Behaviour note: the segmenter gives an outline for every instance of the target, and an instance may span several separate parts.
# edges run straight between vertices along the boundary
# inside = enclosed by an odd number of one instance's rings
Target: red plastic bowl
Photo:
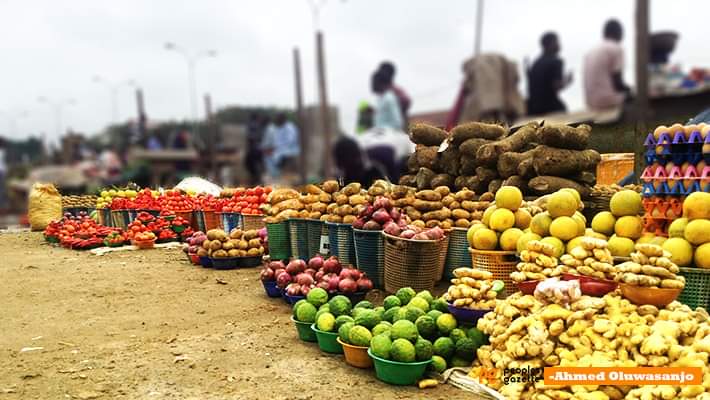
[[[563,274],[563,280],[580,280],[580,287],[582,294],[598,297],[601,297],[608,293],[617,289],[618,283],[613,281],[591,277],[569,274]]]
[[[533,281],[528,281],[518,282],[517,285],[518,289],[524,294],[529,295],[533,295],[535,290],[537,286],[541,281],[539,280],[531,280]]]

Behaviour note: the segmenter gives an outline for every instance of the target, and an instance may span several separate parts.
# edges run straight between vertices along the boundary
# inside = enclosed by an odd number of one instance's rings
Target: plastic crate
[[[280,223],[266,224],[268,236],[269,250],[269,254],[272,260],[287,260],[290,256],[290,250],[289,235],[288,222],[285,221]]]
[[[356,259],[354,241],[352,225],[346,224],[326,222],[325,224],[328,228],[329,246],[331,254],[338,257],[341,263],[345,265],[356,265]]]
[[[685,278],[686,282],[685,286],[678,299],[682,303],[692,307],[690,308],[702,307],[706,309],[710,307],[710,283],[710,270],[698,268],[680,268],[680,274]]]
[[[355,250],[357,268],[366,273],[368,277],[372,280],[373,284],[376,288],[380,288],[384,287],[384,239],[381,231],[353,229],[353,233]]]
[[[472,267],[472,260],[468,251],[469,245],[467,237],[467,233],[468,229],[464,228],[453,228],[449,234],[449,241],[446,259],[444,266],[444,271],[443,278],[448,279],[453,278],[453,270],[460,267]]]

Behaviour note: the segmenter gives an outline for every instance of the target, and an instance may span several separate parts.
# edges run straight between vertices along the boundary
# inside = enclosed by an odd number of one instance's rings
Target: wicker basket
[[[113,223],[112,226],[124,229],[126,229],[129,223],[130,223],[128,210],[111,210],[111,219]]]
[[[290,247],[290,253],[292,257],[298,258],[307,261],[310,256],[308,244],[308,225],[306,219],[288,219],[288,227]]]
[[[514,272],[518,261],[514,251],[488,251],[469,248],[468,250],[471,255],[472,267],[493,273],[493,279],[503,281],[505,285],[503,293],[506,297],[517,291],[517,286],[510,277],[510,273]]]
[[[469,245],[467,237],[467,228],[453,228],[448,235],[449,241],[445,264],[444,267],[444,274],[443,278],[448,279],[453,279],[453,270],[460,267],[472,267],[472,261],[471,256],[468,251]]]
[[[710,307],[710,270],[698,268],[680,268],[680,274],[685,278],[686,282],[685,286],[678,299],[681,302],[693,308],[700,307],[707,309]]]
[[[354,241],[352,225],[346,224],[326,222],[325,224],[328,228],[329,246],[331,255],[337,256],[343,265],[355,265],[356,261]]]
[[[375,288],[382,288],[384,285],[384,240],[382,235],[382,231],[378,231],[353,229],[353,233],[357,268],[366,273],[372,281]]]
[[[324,227],[324,222],[319,220],[307,220],[308,248],[308,255],[311,257],[321,252],[321,239],[323,235]],[[327,237],[327,231],[325,235]]]
[[[443,262],[441,255],[446,249],[446,240],[416,240],[399,238],[383,233],[384,239],[384,285],[385,291],[392,293],[403,287],[412,287],[415,291],[428,290],[432,291],[442,268]]]
[[[289,233],[288,222],[284,221],[284,222],[272,224],[266,224],[268,235],[268,240],[269,254],[272,260],[287,260],[290,256]]]
[[[257,230],[263,228],[265,225],[263,218],[263,215],[256,215],[242,214],[242,230]]]
[[[221,219],[221,223],[224,230],[228,233],[232,230],[241,226],[241,216],[239,213],[229,212],[223,213],[218,213],[219,218]]]

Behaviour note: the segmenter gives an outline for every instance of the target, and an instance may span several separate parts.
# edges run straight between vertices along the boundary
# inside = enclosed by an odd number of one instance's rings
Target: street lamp
[[[111,97],[111,122],[115,124],[119,122],[118,95],[119,89],[122,87],[136,87],[135,81],[131,79],[129,80],[118,82],[112,82],[98,75],[94,75],[92,79],[94,83],[103,83],[109,88]]]
[[[217,57],[217,50],[204,50],[197,52],[192,52],[185,49],[172,42],[166,42],[164,45],[165,50],[174,51],[182,55],[185,59],[187,63],[188,73],[188,81],[190,104],[193,122],[196,129],[198,115],[197,96],[196,85],[195,68],[196,62],[200,59],[210,57]]]
[[[62,123],[62,115],[64,106],[75,105],[77,100],[71,98],[58,101],[52,101],[44,96],[40,96],[37,100],[41,103],[46,104],[53,108],[55,115],[55,120],[57,135],[58,138],[61,137],[63,128]]]

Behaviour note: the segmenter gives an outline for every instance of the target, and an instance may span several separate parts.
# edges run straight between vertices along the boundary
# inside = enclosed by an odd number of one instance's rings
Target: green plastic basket
[[[305,219],[296,218],[298,219],[288,219],[288,225],[290,248],[291,256],[304,260],[308,260],[312,254],[309,253],[308,240],[308,221]]]
[[[395,385],[414,385],[423,375],[429,363],[431,363],[431,359],[426,361],[407,363],[392,361],[380,358],[372,354],[371,349],[368,349],[368,354],[373,360],[377,378],[383,382]]]
[[[467,229],[455,227],[449,232],[449,241],[444,270],[444,279],[450,279],[454,278],[453,274],[453,270],[460,267],[472,267],[472,260],[468,250]]]
[[[315,324],[311,324],[311,328],[315,333],[319,347],[323,352],[335,354],[342,354],[343,350],[342,346],[337,340],[338,336],[338,332],[328,332],[322,331],[317,329]]]
[[[362,230],[353,228],[353,234],[357,268],[366,273],[372,281],[375,288],[382,288],[384,285],[384,239],[382,235],[382,231]]]
[[[306,342],[317,342],[317,338],[315,332],[311,328],[312,323],[296,321],[292,316],[291,319],[293,321],[297,331],[299,339]]]
[[[682,303],[692,307],[690,308],[702,307],[706,309],[710,307],[710,283],[710,270],[698,268],[680,268],[680,274],[685,278],[686,282],[685,286],[678,299]]]
[[[321,239],[325,225],[323,221],[317,220],[307,220],[308,246],[308,252],[309,258],[321,252]]]
[[[269,254],[272,260],[284,260],[290,258],[290,250],[289,237],[288,222],[284,221],[279,223],[267,224]]]
[[[342,264],[347,265],[347,264],[354,265],[356,264],[356,259],[354,241],[352,225],[326,222],[326,226],[328,227],[329,245],[331,255],[337,256]]]

